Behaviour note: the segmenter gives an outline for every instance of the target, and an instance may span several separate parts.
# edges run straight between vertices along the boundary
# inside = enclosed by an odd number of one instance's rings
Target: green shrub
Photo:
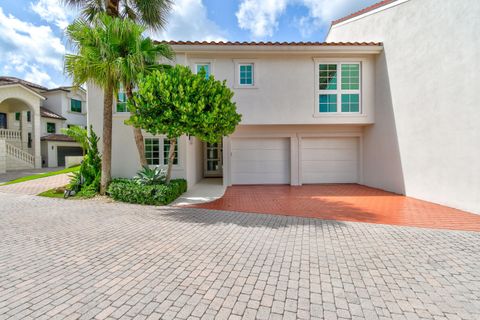
[[[107,193],[115,200],[130,203],[152,205],[165,205],[171,203],[187,190],[187,182],[183,179],[174,179],[168,184],[162,184],[146,185],[138,184],[135,180],[129,179],[114,179],[109,186]]]

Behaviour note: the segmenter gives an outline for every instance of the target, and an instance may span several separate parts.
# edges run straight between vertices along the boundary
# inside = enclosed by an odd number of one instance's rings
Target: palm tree
[[[81,19],[74,21],[67,29],[66,33],[71,42],[77,50],[77,54],[65,54],[65,68],[67,75],[73,78],[74,85],[79,85],[91,81],[104,90],[103,130],[102,141],[103,145],[102,160],[102,171],[100,189],[100,193],[104,195],[111,178],[112,125],[113,96],[118,92],[118,81],[123,78],[126,72],[123,68],[135,65],[141,65],[142,60],[139,53],[131,47],[133,39],[142,28],[129,19],[114,18],[105,14],[100,14],[91,22]],[[145,44],[150,45],[152,40],[143,40]],[[137,52],[130,56],[130,52]],[[125,63],[126,59],[130,63]]]
[[[62,0],[67,4],[81,9],[82,16],[88,21],[92,21],[95,16],[100,13],[105,13],[111,16],[129,19],[145,25],[154,30],[158,30],[164,27],[166,23],[166,19],[172,4],[172,0]]]
[[[166,65],[158,64],[158,57],[164,57],[170,59],[173,57],[173,53],[168,45],[155,43],[149,38],[142,37],[145,28],[139,25],[133,25],[126,36],[125,43],[129,45],[124,52],[128,54],[123,59],[119,61],[120,75],[119,79],[125,91],[128,100],[133,103],[133,90],[138,80],[140,74],[147,74],[155,70],[160,70],[168,67]],[[148,165],[145,155],[143,134],[141,128],[133,126],[134,136],[140,161],[142,167]]]
[[[166,19],[172,4],[172,0],[63,0],[66,4],[80,8],[82,15],[87,21],[91,21],[100,13],[105,13],[113,17],[117,17],[134,21],[146,26],[153,30],[157,30],[163,28],[166,23]],[[133,127],[134,136],[139,156],[141,166],[146,166],[147,163],[144,152],[144,140],[141,128]],[[127,98],[132,98],[131,88],[135,86],[137,74],[147,71],[130,63],[130,67],[135,67],[136,74],[131,74],[132,76],[123,79],[122,83],[126,91]],[[144,56],[145,60],[143,66],[150,64],[155,64],[155,60],[149,60],[152,58],[158,58],[158,55],[171,58],[172,54],[170,50],[166,50],[165,44],[162,48],[157,48],[156,54]]]

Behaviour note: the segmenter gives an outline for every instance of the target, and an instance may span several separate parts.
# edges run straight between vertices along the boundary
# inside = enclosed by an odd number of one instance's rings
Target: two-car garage
[[[231,162],[231,184],[293,184],[338,183],[359,183],[359,136],[327,137],[294,135],[286,137],[273,137],[265,138],[247,137],[231,138],[230,146]]]

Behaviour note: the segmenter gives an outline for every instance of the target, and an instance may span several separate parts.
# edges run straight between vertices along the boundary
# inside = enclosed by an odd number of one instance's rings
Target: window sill
[[[314,113],[313,116],[314,118],[329,117],[359,117],[366,118],[367,116],[366,114],[358,113],[337,113],[331,112],[333,113]]]
[[[237,84],[232,88],[237,89],[258,89],[258,86],[256,85],[241,85]]]

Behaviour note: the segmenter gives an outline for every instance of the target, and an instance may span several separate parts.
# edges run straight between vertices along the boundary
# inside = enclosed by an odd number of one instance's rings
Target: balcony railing
[[[11,140],[15,140],[20,141],[21,139],[21,132],[20,130],[4,129],[0,129],[0,139]]]

